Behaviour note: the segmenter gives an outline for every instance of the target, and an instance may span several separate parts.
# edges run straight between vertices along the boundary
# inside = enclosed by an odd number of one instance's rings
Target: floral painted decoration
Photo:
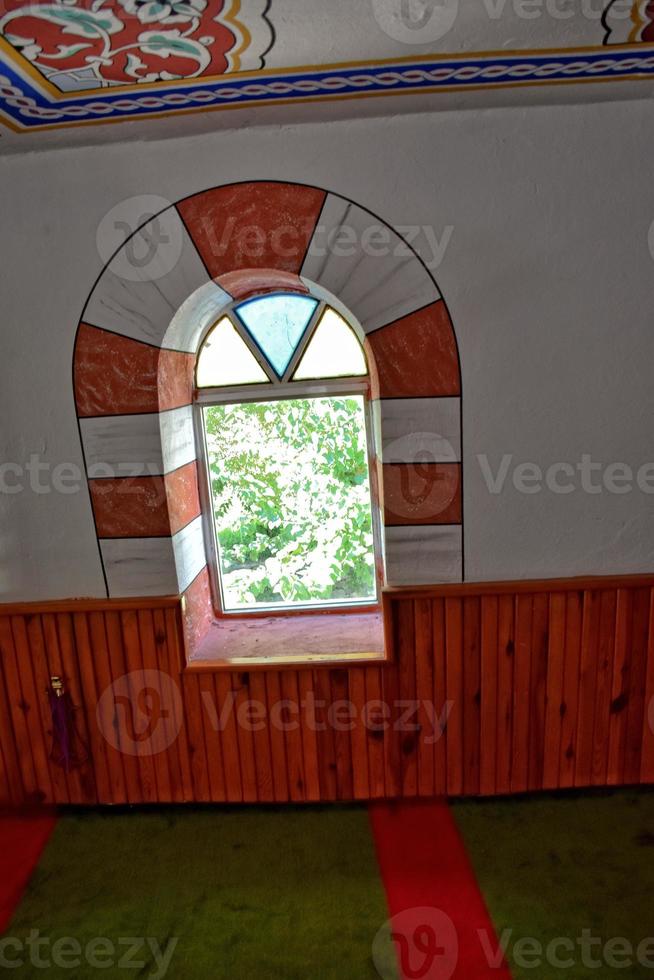
[[[248,7],[248,26],[243,21],[238,0],[88,0],[63,0],[25,5],[23,0],[6,0],[4,14],[0,20],[0,35],[59,90],[67,92],[226,74],[248,68],[261,68],[272,39],[272,30],[265,16],[267,0],[257,0]]]
[[[606,32],[604,40],[604,44],[654,43],[654,0],[634,0],[630,5],[623,0],[609,0],[601,20]]]

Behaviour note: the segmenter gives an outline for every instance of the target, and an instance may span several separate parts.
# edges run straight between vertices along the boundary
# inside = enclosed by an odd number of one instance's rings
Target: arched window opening
[[[370,388],[366,355],[350,323],[327,303],[306,295],[276,292],[232,305],[208,332],[201,347],[196,366],[196,419],[204,476],[205,535],[212,560],[213,597],[222,613],[377,605],[379,598],[380,519],[372,490],[371,465],[375,457],[370,414]]]

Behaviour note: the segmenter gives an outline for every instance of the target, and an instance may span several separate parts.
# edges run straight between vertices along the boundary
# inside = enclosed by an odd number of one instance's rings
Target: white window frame
[[[234,312],[236,308],[253,299],[276,294],[271,292],[243,300],[236,300],[226,307],[205,332],[198,350],[198,361],[205,342],[214,326],[226,317],[254,356],[269,380],[269,384],[259,383],[219,387],[194,387],[193,420],[198,462],[201,471],[198,475],[204,537],[214,610],[220,617],[244,617],[279,613],[285,615],[321,611],[352,612],[381,607],[382,570],[382,525],[379,496],[375,491],[378,456],[372,410],[370,375],[294,381],[290,380],[306,349],[325,310],[335,307],[323,300],[319,302],[281,380],[275,376],[257,345]],[[349,395],[363,396],[373,537],[373,552],[375,575],[375,595],[364,599],[350,600],[320,600],[313,602],[286,604],[278,603],[227,611],[224,600],[219,546],[213,508],[213,501],[204,414],[204,409],[212,406]],[[335,309],[352,328],[351,324],[339,309]]]

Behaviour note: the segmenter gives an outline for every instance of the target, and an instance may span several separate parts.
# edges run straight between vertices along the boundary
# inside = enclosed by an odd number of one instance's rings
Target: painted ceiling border
[[[170,116],[184,113],[268,104],[282,104],[425,92],[524,87],[537,85],[646,79],[654,77],[654,45],[634,43],[623,45],[552,49],[507,54],[503,52],[474,53],[455,57],[446,55],[341,64],[317,68],[269,69],[247,73],[90,91],[82,94],[60,93],[24,64],[24,60],[11,46],[0,44],[0,102],[3,121],[14,131],[23,132],[140,118]]]

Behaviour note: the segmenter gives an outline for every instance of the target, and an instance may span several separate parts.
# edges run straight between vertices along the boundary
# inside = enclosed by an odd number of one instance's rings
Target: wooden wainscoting
[[[391,631],[391,660],[385,664],[304,669],[197,672],[184,670],[179,599],[64,603],[0,607],[0,802],[6,804],[218,801],[241,802],[342,800],[442,794],[471,796],[516,793],[535,790],[654,782],[654,577],[489,584],[388,591],[385,596]],[[77,728],[90,756],[88,762],[68,773],[50,759],[54,737],[47,693],[52,674],[62,676],[74,704]]]

